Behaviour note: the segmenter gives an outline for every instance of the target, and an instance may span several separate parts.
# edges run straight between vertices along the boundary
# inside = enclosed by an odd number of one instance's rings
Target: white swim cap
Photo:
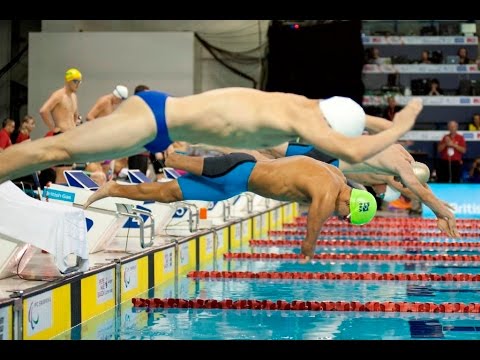
[[[388,185],[386,186],[386,190],[382,199],[387,202],[390,202],[395,200],[399,198],[401,194],[400,192]]]
[[[113,91],[114,96],[115,96],[120,99],[124,100],[128,98],[128,88],[122,85],[117,85]]]
[[[353,137],[359,136],[364,132],[366,118],[365,113],[362,107],[350,98],[335,96],[328,99],[319,101],[319,106],[326,120],[332,129],[346,136]]]
[[[412,165],[413,172],[414,172],[417,178],[422,184],[427,183],[430,177],[430,171],[427,165],[423,163],[415,161]]]

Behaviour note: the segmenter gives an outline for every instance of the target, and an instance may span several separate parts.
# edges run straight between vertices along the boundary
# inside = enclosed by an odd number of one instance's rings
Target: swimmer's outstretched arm
[[[308,126],[302,129],[302,123],[298,124],[297,132],[309,143],[319,149],[350,163],[356,163],[361,162],[369,158],[383,150],[394,143],[412,128],[418,115],[423,108],[421,99],[413,99],[399,112],[395,114],[393,121],[393,126],[386,130],[373,135],[354,137],[347,137],[330,129],[326,129],[320,132],[313,131]]]
[[[306,257],[299,262],[306,263],[311,260],[312,260],[315,253],[316,242],[321,229],[323,225],[328,219],[334,211],[336,198],[328,194],[333,190],[332,187],[327,185],[327,189],[325,189],[321,192],[317,191],[309,193],[314,196],[311,196],[312,200],[308,210],[307,221],[307,234],[301,245],[301,253]]]
[[[345,162],[347,161],[339,160],[339,164],[338,168],[346,175],[348,174],[367,173],[373,173],[381,175],[396,175],[396,173],[386,170],[382,170],[374,168],[373,168],[364,162],[361,162],[356,164],[352,164]]]
[[[183,200],[183,196],[176,180],[162,183],[144,183],[136,185],[122,185],[113,180],[110,180],[102,186],[89,197],[83,207],[85,210],[93,203],[101,199],[108,197],[115,197],[124,198],[141,201],[155,201],[163,203],[169,203]]]
[[[447,233],[449,237],[456,238],[461,237],[456,227],[455,217],[452,211],[441,200],[436,197],[428,186],[423,186],[417,178],[411,167],[407,165],[403,165],[398,168],[400,177],[404,185],[410,190],[426,205],[434,212],[438,219],[438,228]]]

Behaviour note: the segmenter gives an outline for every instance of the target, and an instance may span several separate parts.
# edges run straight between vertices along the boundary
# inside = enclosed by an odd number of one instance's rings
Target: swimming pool
[[[480,238],[470,237],[457,246],[444,247],[436,246],[387,246],[392,237],[384,237],[380,246],[317,246],[317,254],[367,254],[386,255],[385,259],[322,259],[303,265],[294,259],[234,258],[219,257],[197,272],[190,272],[139,295],[138,298],[183,299],[218,300],[268,300],[272,302],[283,301],[291,304],[295,301],[340,302],[357,302],[363,304],[378,302],[429,304],[456,303],[480,303],[480,271],[480,263],[473,256],[480,254],[480,248],[465,243],[478,242]],[[411,339],[480,340],[480,313],[391,312],[369,311],[337,311],[193,308],[159,308],[133,307],[131,300],[127,302],[60,335],[54,339],[196,339],[220,340],[233,339],[264,340],[348,339],[357,340],[402,340]],[[299,254],[299,246],[263,244],[255,247],[246,242],[233,253]],[[443,261],[433,257],[424,260],[413,260],[407,256],[417,254],[466,256],[465,261]],[[387,257],[393,254],[407,257],[395,261]],[[319,273],[336,275],[338,280],[327,279]],[[403,280],[386,279],[395,276],[404,276]],[[307,279],[302,277],[308,273],[316,274]],[[431,276],[427,281],[415,276]],[[432,236],[428,241],[442,241]],[[454,280],[445,281],[445,275]],[[257,278],[262,271],[264,278]],[[438,274],[434,280],[432,274]]]

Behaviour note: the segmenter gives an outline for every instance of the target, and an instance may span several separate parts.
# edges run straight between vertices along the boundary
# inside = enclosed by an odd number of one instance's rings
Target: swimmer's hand
[[[302,264],[305,264],[311,261],[314,257],[314,248],[315,246],[308,243],[304,241],[302,244],[301,249],[301,256],[303,255],[299,262]]]
[[[305,256],[303,257],[299,260],[300,265],[301,264],[305,264],[308,263],[312,261],[312,258],[309,256]]]
[[[456,222],[454,217],[445,217],[441,218],[438,218],[437,225],[437,226],[440,230],[444,232],[451,238],[460,238],[461,236],[456,227]]]

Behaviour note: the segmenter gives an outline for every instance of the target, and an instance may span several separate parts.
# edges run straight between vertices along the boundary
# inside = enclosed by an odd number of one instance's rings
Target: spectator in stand
[[[15,129],[15,121],[9,118],[6,119],[2,121],[2,128],[0,131],[0,152],[12,145],[12,142],[10,137],[13,132]]]
[[[378,48],[376,47],[371,48],[367,49],[367,63],[370,64],[379,64],[380,62],[380,52]]]
[[[419,64],[431,64],[430,56],[429,51],[425,50],[423,50],[421,54],[421,57],[419,61]]]
[[[480,114],[477,113],[473,115],[473,118],[472,123],[469,124],[468,130],[471,131],[480,131]]]
[[[466,143],[463,135],[458,133],[458,123],[455,121],[450,121],[448,124],[449,133],[444,136],[438,145],[437,149],[440,154],[440,159],[438,171],[438,181],[446,183],[460,183],[463,162],[462,160],[463,156],[466,152]]]
[[[430,81],[430,90],[428,93],[429,96],[436,96],[443,95],[443,91],[440,87],[439,80],[435,78]]]
[[[387,99],[387,106],[383,113],[382,117],[388,120],[392,121],[395,114],[400,111],[402,107],[398,105],[394,96],[389,96]]]
[[[467,48],[463,47],[461,47],[460,49],[459,47],[457,54],[459,57],[459,64],[469,64],[473,63],[468,56],[468,52]]]
[[[31,116],[29,115],[25,115],[21,122],[19,131],[17,137],[16,135],[15,144],[16,144],[20,143],[24,141],[28,141],[31,139],[30,136],[31,132],[32,132],[36,125],[35,119]]]

